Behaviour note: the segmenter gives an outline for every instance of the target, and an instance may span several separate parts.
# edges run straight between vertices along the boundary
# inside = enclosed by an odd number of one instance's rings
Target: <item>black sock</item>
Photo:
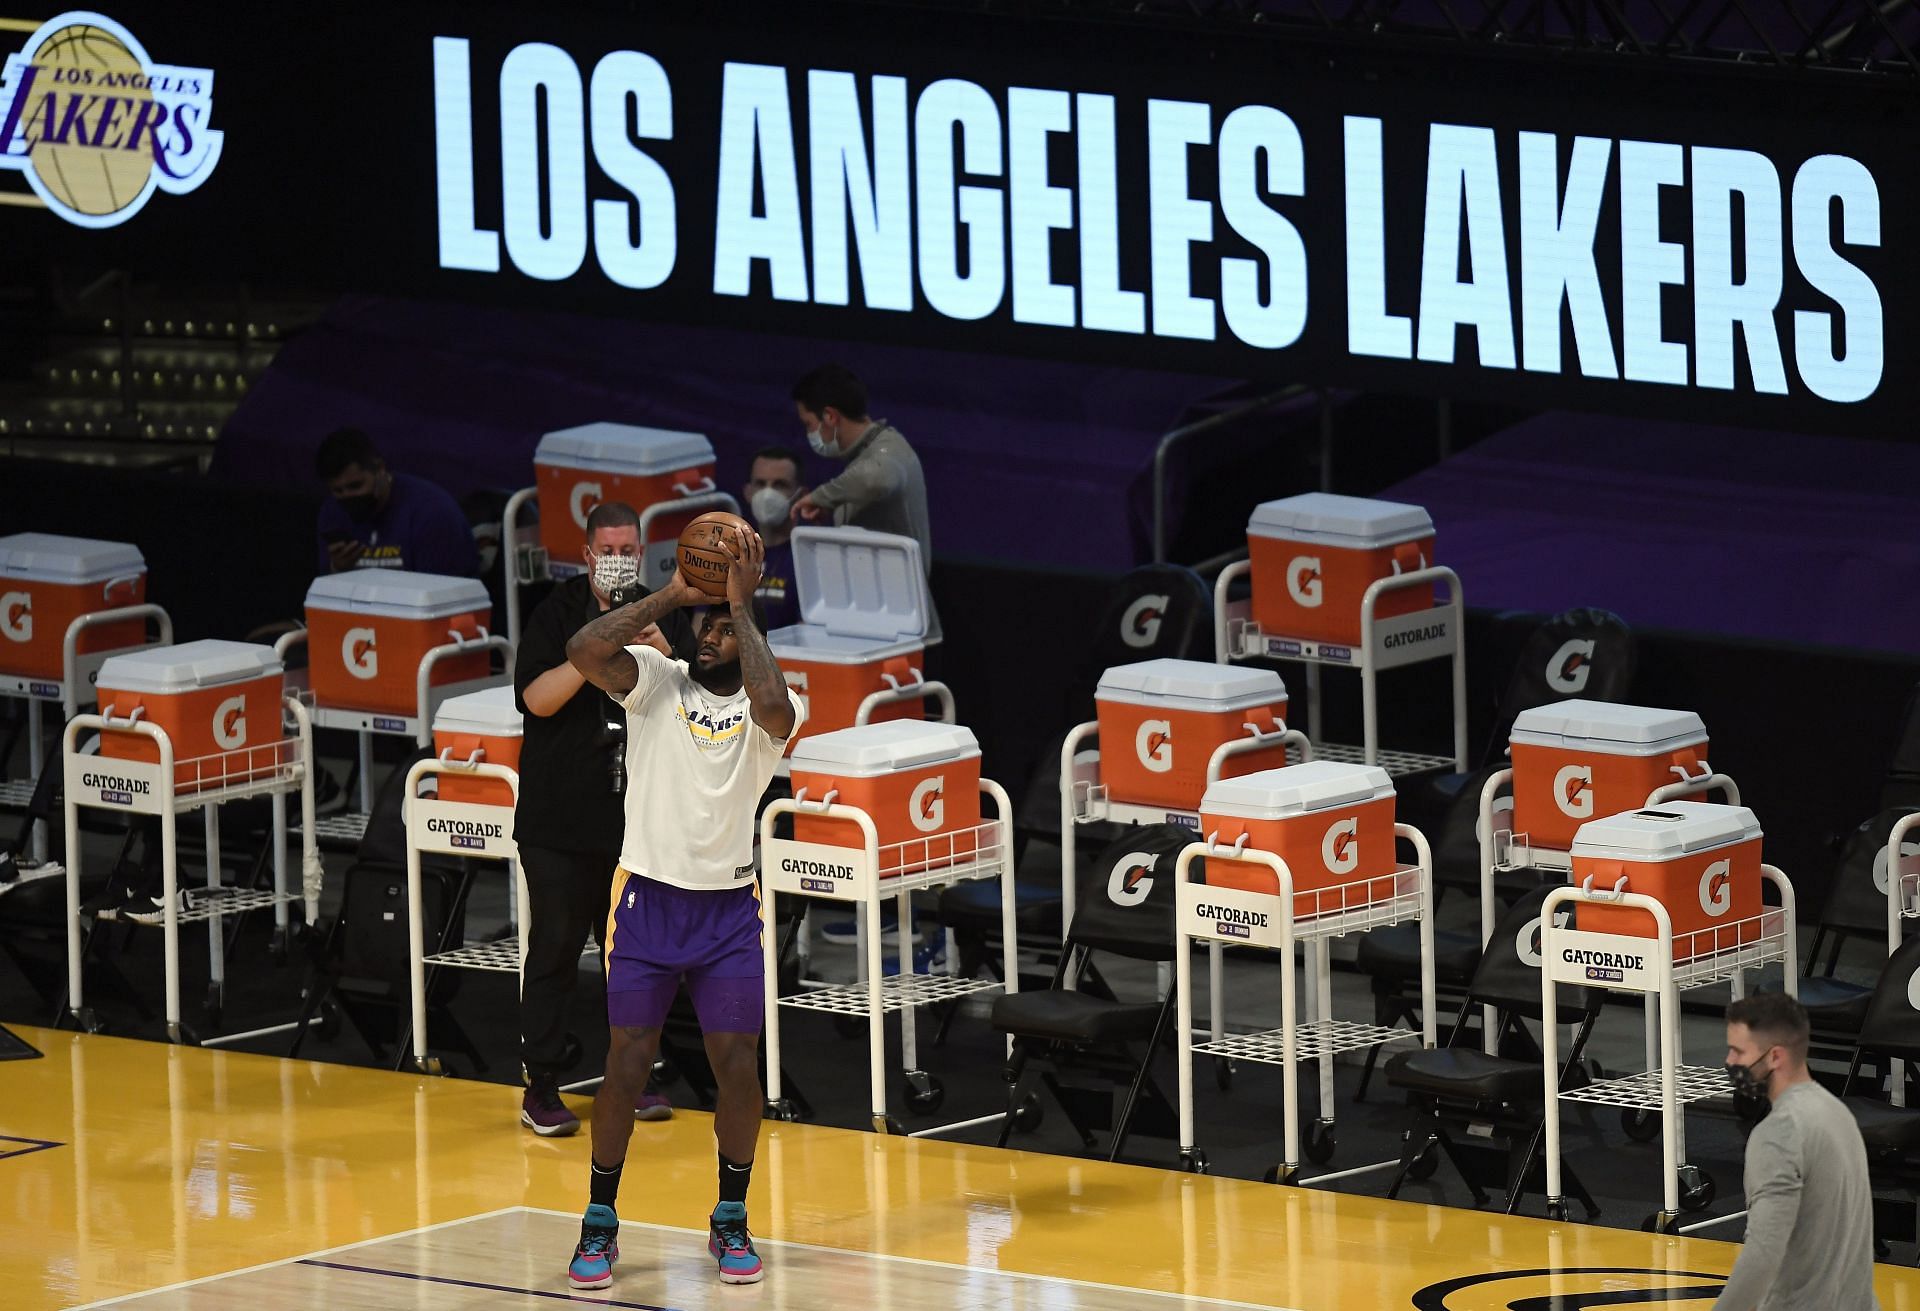
[[[752,1170],[752,1161],[742,1164],[731,1161],[723,1154],[718,1154],[719,1199],[721,1203],[734,1202],[745,1203]]]
[[[606,1168],[594,1160],[591,1164],[590,1183],[590,1203],[615,1208],[624,1163]]]

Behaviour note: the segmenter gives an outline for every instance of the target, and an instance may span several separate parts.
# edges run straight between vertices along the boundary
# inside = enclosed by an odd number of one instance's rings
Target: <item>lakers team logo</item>
[[[101,14],[76,10],[44,22],[0,70],[0,169],[20,170],[34,193],[57,215],[79,226],[98,229],[125,223],[143,208],[156,188],[178,196],[198,188],[212,172],[221,154],[223,132],[211,128],[212,70],[155,63],[127,28]]]
[[[1588,1267],[1515,1271],[1467,1276],[1425,1286],[1414,1293],[1410,1302],[1415,1311],[1511,1311],[1515,1308],[1552,1308],[1556,1311],[1578,1311],[1629,1305],[1708,1309],[1724,1287],[1725,1276],[1706,1272],[1625,1267]]]

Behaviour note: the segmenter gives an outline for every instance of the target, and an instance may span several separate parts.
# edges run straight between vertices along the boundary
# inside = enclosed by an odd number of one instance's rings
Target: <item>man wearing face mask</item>
[[[472,528],[454,498],[435,483],[407,474],[392,472],[365,432],[347,427],[328,434],[316,452],[316,471],[330,492],[317,518],[318,570],[324,573],[360,568],[386,568],[473,578],[479,570]]]
[[[607,502],[597,505],[587,517],[586,573],[560,583],[528,617],[515,658],[514,687],[524,718],[519,792],[514,833],[527,882],[529,933],[520,1004],[523,1071],[527,1081],[520,1122],[541,1136],[564,1136],[578,1131],[580,1121],[559,1097],[558,1084],[567,1067],[566,1030],[581,955],[589,933],[603,935],[612,880],[624,837],[625,717],[568,662],[565,646],[577,631],[612,608],[649,595],[640,578],[639,519],[630,506]],[[638,639],[670,658],[691,658],[695,646],[688,612],[674,609]],[[647,1093],[635,1110],[643,1118],[664,1118],[672,1113],[665,1098]]]
[[[1727,1073],[1738,1099],[1767,1099],[1771,1108],[1746,1141],[1744,1189],[1749,1210],[1744,1247],[1715,1305],[1717,1311],[1776,1311],[1818,1307],[1825,1311],[1878,1311],[1872,1285],[1873,1205],[1865,1150],[1858,1124],[1846,1106],[1811,1077],[1807,1067],[1810,1021],[1799,1002],[1781,992],[1758,992],[1731,1004],[1726,1011]]]
[[[766,546],[763,572],[757,596],[769,632],[800,622],[797,592],[794,583],[791,516],[793,503],[803,493],[801,457],[793,450],[783,446],[770,446],[754,454],[745,491],[746,503]]]
[[[794,503],[794,520],[808,523],[827,522],[912,537],[919,543],[922,567],[931,572],[932,556],[926,485],[920,461],[904,436],[888,420],[869,418],[867,387],[845,367],[828,363],[812,370],[793,385],[792,398],[811,448],[819,455],[846,461],[847,467],[838,476],[801,496]],[[940,626],[937,614],[928,614],[928,646],[940,640]]]

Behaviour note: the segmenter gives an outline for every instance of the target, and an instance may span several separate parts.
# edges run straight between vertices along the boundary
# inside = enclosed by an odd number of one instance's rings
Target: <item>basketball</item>
[[[737,515],[722,511],[712,511],[700,515],[691,521],[679,536],[677,555],[679,572],[684,579],[699,591],[716,598],[725,596],[731,560],[724,540],[730,535],[736,544],[744,541],[742,534],[750,528],[747,522]]]
[[[151,150],[131,151],[85,144],[100,135],[106,97],[92,97],[99,102],[84,110],[70,141],[36,141],[30,151],[36,176],[57,199],[81,213],[99,216],[113,214],[131,204],[147,186],[154,167]],[[46,113],[43,103],[51,96],[59,106],[63,93],[54,77],[82,67],[102,74],[135,77],[144,73],[141,63],[112,32],[90,24],[75,24],[61,30],[37,49],[32,62],[43,72],[21,117],[25,124]],[[127,103],[122,122],[145,112],[152,95],[142,86],[119,86],[110,94]]]

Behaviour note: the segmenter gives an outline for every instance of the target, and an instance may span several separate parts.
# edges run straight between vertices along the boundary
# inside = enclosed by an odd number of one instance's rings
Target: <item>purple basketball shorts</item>
[[[764,965],[760,904],[756,885],[710,891],[686,889],[617,869],[608,928],[607,1002],[611,1026],[660,1028],[684,979],[704,1033],[760,1033],[764,1018]]]

